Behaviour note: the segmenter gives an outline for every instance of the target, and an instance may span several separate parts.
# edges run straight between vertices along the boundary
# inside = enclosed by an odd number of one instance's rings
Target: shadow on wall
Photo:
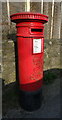
[[[18,54],[16,53],[18,53],[17,49],[18,51],[17,44],[17,40],[16,33],[14,32],[12,33],[7,34],[8,42],[10,40],[14,42],[14,46],[15,56],[15,63],[16,69],[15,67],[16,71],[16,79],[18,85],[18,78],[19,80],[18,71]]]
[[[16,42],[16,32],[11,32],[13,33],[8,33],[7,35],[8,41],[11,40],[14,42]]]

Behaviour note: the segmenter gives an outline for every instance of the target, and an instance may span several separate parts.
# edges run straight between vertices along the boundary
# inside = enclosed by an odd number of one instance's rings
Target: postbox
[[[34,110],[37,109],[41,106],[42,96],[42,91],[43,75],[43,67],[44,51],[44,22],[45,24],[48,20],[48,16],[38,13],[24,12],[22,13],[17,13],[10,16],[12,22],[16,23],[17,35],[16,34],[17,38],[17,42],[18,54],[18,68],[19,82],[19,86],[21,98],[21,105],[24,109],[32,111],[30,110]]]

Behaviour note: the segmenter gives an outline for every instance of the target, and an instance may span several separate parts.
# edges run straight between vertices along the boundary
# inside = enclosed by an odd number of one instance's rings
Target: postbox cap
[[[31,20],[34,21],[32,20],[39,21],[44,23],[48,22],[48,17],[49,16],[38,13],[26,12],[20,12],[22,13],[17,13],[10,16],[11,20],[11,21],[16,23],[20,21],[20,20],[23,21],[21,20],[27,21]]]

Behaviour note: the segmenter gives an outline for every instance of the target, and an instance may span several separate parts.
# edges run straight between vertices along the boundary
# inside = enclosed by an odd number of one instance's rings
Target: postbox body
[[[24,91],[35,91],[41,88],[42,87],[43,77],[43,65],[44,49],[44,23],[48,21],[48,17],[45,15],[44,15],[37,13],[30,13],[26,12],[24,13],[19,13],[11,15],[11,21],[16,23],[17,33],[17,40],[18,56],[18,63],[19,79],[19,88]]]
[[[40,22],[40,24],[36,22],[23,22],[20,24],[19,22],[16,27],[17,27],[17,31],[18,45],[18,60],[19,76],[20,89],[27,91],[34,91],[38,89],[42,86],[43,70],[43,62],[44,46],[44,27]]]

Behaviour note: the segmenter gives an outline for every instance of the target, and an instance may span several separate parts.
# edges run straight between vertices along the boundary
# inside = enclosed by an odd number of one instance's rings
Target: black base
[[[42,99],[43,99],[42,94],[42,89],[40,89],[34,92],[32,92],[20,91],[19,98],[21,107],[26,110],[29,111],[33,111],[39,109],[41,107]]]

